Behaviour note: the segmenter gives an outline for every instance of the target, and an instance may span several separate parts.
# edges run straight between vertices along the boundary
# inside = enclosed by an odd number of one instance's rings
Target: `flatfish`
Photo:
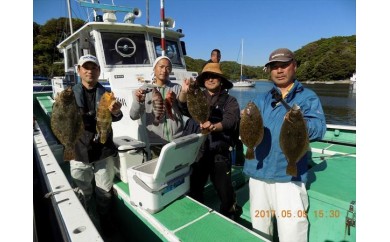
[[[112,102],[116,100],[113,92],[108,92],[106,91],[102,96],[99,102],[98,109],[97,107],[96,119],[97,121],[96,126],[97,136],[95,140],[95,141],[99,140],[99,142],[103,144],[107,141],[107,137],[110,132],[111,132],[112,128],[111,129],[112,118],[111,113],[108,109]]]
[[[155,118],[153,122],[153,123],[156,127],[160,122],[160,121],[163,117],[165,112],[165,108],[163,99],[161,94],[156,87],[154,87],[152,93],[152,97],[153,113]]]
[[[51,121],[51,129],[54,135],[56,136],[60,143],[64,145],[64,161],[75,160],[75,145],[78,139],[80,138],[84,131],[84,128],[81,114],[79,112],[74,95],[74,93],[71,87],[68,88],[59,93],[56,97],[52,108]]]
[[[187,94],[187,104],[188,110],[192,118],[198,123],[203,123],[207,121],[209,117],[210,113],[210,107],[208,103],[207,99],[203,92],[200,88],[196,81],[193,81],[191,78]],[[207,131],[201,131],[203,132],[201,133],[205,132]]]
[[[251,100],[246,106],[242,113],[240,121],[240,137],[243,144],[247,147],[247,151],[245,157],[247,159],[255,159],[254,152],[254,148],[261,143],[262,139],[263,141],[264,133],[263,120],[260,111],[256,105]]]
[[[309,146],[309,141],[307,129],[306,124],[300,109],[301,108],[297,105],[295,103],[287,113],[283,122],[281,129],[279,140],[280,146],[282,150],[286,157],[288,163],[286,171],[286,174],[296,177],[297,175],[297,169],[296,164],[305,154],[308,150]]]
[[[165,109],[169,118],[173,120],[175,120],[175,118],[173,114],[172,110],[174,99],[175,93],[172,91],[168,91],[167,95],[166,96],[164,101]]]

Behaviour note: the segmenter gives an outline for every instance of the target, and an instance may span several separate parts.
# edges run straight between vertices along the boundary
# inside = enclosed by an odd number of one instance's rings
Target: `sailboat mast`
[[[241,43],[242,41],[241,48],[241,71],[240,80],[243,80],[243,38],[242,40]]]

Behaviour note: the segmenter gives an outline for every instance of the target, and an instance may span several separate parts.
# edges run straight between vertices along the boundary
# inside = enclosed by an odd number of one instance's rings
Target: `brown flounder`
[[[262,139],[263,141],[264,133],[263,120],[260,111],[256,105],[251,101],[249,101],[242,113],[240,123],[240,137],[242,142],[247,148],[245,159],[255,159],[254,152],[254,148],[261,143]]]
[[[300,109],[298,105],[294,104],[290,110],[287,113],[283,122],[281,129],[279,140],[281,148],[286,157],[288,164],[286,171],[286,174],[296,177],[297,175],[297,168],[296,164],[305,154],[308,150],[309,146],[309,141],[307,129],[306,124]]]
[[[82,117],[77,106],[73,91],[71,87],[68,88],[59,93],[56,97],[52,108],[51,121],[51,128],[55,136],[56,136],[60,143],[64,145],[64,160],[67,161],[75,159],[75,145],[77,141],[80,137],[84,131]]]
[[[104,144],[107,140],[107,135],[111,132],[112,128],[111,129],[112,118],[111,113],[108,109],[112,102],[116,100],[113,92],[108,92],[106,91],[101,97],[97,110],[96,117],[97,122],[96,125],[96,129],[97,133],[100,143]]]
[[[188,110],[192,118],[198,123],[203,123],[207,121],[209,117],[210,113],[210,108],[206,97],[196,81],[193,81],[191,78],[187,94],[187,104]],[[202,131],[202,133],[203,133],[207,131]]]

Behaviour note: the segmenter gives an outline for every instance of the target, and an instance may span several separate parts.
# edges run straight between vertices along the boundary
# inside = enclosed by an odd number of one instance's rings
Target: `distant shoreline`
[[[349,80],[338,80],[336,81],[300,81],[301,83],[306,84],[352,84],[353,82]],[[272,82],[272,81],[265,79],[248,79],[246,80],[250,80],[258,82]]]
[[[349,80],[337,80],[335,81],[301,81],[301,83],[308,84],[352,84],[353,82]]]

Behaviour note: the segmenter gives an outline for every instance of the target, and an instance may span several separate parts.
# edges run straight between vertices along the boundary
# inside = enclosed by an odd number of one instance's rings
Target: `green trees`
[[[349,79],[356,70],[356,35],[344,37],[338,36],[326,39],[322,39],[308,44],[295,52],[296,58],[298,63],[297,78],[302,81],[313,81],[342,80]]]
[[[40,25],[33,21],[33,75],[37,75],[50,77],[55,76],[60,76],[64,75],[63,64],[55,64],[58,63],[62,63],[63,56],[56,47],[60,42],[70,35],[69,23],[67,18],[61,18],[57,19],[51,19],[44,24],[45,25]],[[72,22],[75,31],[83,25],[85,21],[78,19],[73,19]]]

